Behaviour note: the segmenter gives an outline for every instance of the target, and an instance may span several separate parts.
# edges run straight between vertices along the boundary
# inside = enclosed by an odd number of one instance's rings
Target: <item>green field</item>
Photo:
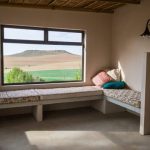
[[[29,72],[35,77],[39,77],[44,80],[48,82],[49,81],[65,81],[76,80],[77,73],[78,75],[79,73],[81,78],[81,70],[77,69],[65,69],[63,70],[49,70],[39,71],[35,71]]]
[[[48,82],[63,81],[68,81],[81,80],[82,78],[82,73],[81,69],[65,69],[61,70],[49,70],[33,71],[29,71],[30,74],[32,74],[32,76],[36,78],[38,77],[44,81],[42,82]],[[5,83],[8,83],[6,82],[7,74],[6,72],[4,76],[5,78]]]

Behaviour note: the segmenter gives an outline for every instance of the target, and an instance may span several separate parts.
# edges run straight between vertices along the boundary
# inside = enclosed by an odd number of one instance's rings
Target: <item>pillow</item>
[[[126,84],[124,81],[113,81],[115,82],[111,81],[113,82],[109,82],[102,85],[103,88],[106,89],[121,89],[125,88]]]
[[[97,86],[101,86],[105,83],[113,80],[105,71],[103,71],[97,74],[97,75],[92,78],[93,83]]]
[[[118,69],[114,69],[107,71],[107,74],[115,80],[118,81],[120,81],[120,70]]]

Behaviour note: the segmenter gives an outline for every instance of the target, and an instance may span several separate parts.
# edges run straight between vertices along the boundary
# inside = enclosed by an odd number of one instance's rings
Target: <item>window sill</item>
[[[47,83],[43,84],[45,83],[39,84],[41,83],[37,84],[27,84],[13,85],[3,85],[1,86],[1,90],[13,90],[30,89],[34,88],[32,89],[41,88],[60,88],[77,86],[85,86],[86,84],[86,82],[84,81],[80,81],[82,82],[69,82],[55,83]]]

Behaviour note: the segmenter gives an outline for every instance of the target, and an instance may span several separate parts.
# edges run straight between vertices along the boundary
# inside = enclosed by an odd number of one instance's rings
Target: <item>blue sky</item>
[[[3,47],[4,49],[4,55],[10,55],[22,52],[28,50],[65,50],[71,53],[79,55],[82,55],[82,46],[72,46],[56,45],[52,45],[34,44],[22,44],[8,43],[4,43]],[[18,39],[39,40],[39,41],[44,39],[43,31],[42,30],[36,31],[38,30],[15,29],[5,28],[4,31],[4,38],[7,39]],[[79,33],[75,33],[57,32],[49,32],[49,40],[53,41],[56,40],[63,41],[67,41],[65,40],[72,42],[72,41],[79,42],[81,41],[81,34]],[[52,37],[54,38],[51,38]]]

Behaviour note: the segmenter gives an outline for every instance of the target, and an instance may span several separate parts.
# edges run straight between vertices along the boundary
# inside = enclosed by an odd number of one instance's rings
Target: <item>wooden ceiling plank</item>
[[[47,5],[53,0],[38,0],[36,4],[37,5]]]
[[[84,7],[84,8],[88,8],[92,6],[98,2],[96,1],[94,1],[90,3],[85,6]]]
[[[140,4],[141,0],[95,0],[97,1],[101,2],[99,1],[109,2],[113,2],[125,4]]]
[[[51,0],[48,4],[48,6],[53,5],[51,4],[55,3],[56,0]]]
[[[51,6],[36,5],[30,4],[24,4],[24,5],[17,3],[19,4],[15,3],[10,3],[9,5],[5,3],[1,4],[3,3],[0,3],[0,6],[15,7],[34,8],[48,9],[59,10],[78,11],[94,12],[100,13],[98,12],[109,13],[113,13],[113,11],[111,10],[101,10],[103,9],[97,10],[87,8],[83,8],[75,7],[77,8],[73,7],[68,7],[62,6],[64,7],[58,6],[51,5],[53,6],[49,5]]]
[[[83,8],[91,4],[93,1],[83,0],[82,0],[77,4],[73,6],[76,7],[83,7]]]
[[[107,2],[103,2],[103,3],[95,7],[95,9],[100,8],[101,8],[109,3]]]
[[[77,7],[85,3],[85,2],[86,1],[82,0],[80,2],[73,6],[76,7]]]
[[[8,0],[8,3],[18,3],[23,4],[23,1],[25,0]]]
[[[114,10],[125,5],[126,4],[121,4],[116,6],[115,6],[111,9]]]
[[[25,4],[33,4],[34,5],[35,3],[35,6],[38,0],[31,0],[33,1],[29,0],[24,0],[25,1],[20,3]],[[23,1],[23,0],[22,0],[22,1]]]
[[[71,1],[72,0],[67,0],[67,2],[63,2],[65,3],[60,6],[65,6],[69,4]]]
[[[124,5],[120,3],[116,3],[114,4],[113,4],[109,6],[107,6],[104,8],[102,9],[111,9],[119,5]]]
[[[36,4],[37,5],[42,1],[40,0],[38,0]]]
[[[0,1],[0,6],[4,6],[25,7],[36,8],[53,9],[65,10],[80,11],[97,12],[101,12],[112,13],[114,9],[122,6],[129,3],[134,4],[139,4],[140,2],[140,0],[80,0],[76,1],[70,0],[63,0],[61,4],[59,1],[60,0],[46,0],[48,1],[42,0],[36,0],[32,1],[28,0],[9,0],[5,1]],[[57,5],[56,2],[59,2]]]

